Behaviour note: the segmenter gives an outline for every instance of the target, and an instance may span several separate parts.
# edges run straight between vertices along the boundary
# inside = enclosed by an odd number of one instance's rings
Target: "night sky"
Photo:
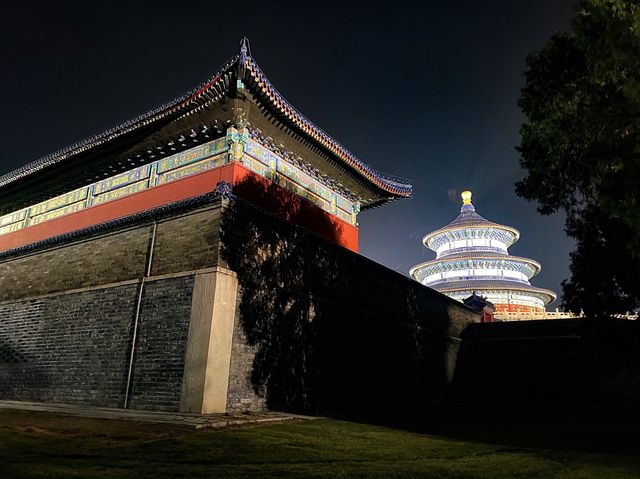
[[[422,235],[449,222],[459,213],[461,190],[472,189],[477,212],[491,220],[519,228],[522,238],[509,252],[539,260],[544,268],[533,284],[560,292],[560,282],[567,277],[571,241],[564,235],[562,215],[543,217],[536,213],[536,206],[515,196],[513,183],[523,176],[514,147],[519,143],[518,129],[524,119],[517,106],[526,53],[541,47],[552,32],[568,29],[572,0],[504,1],[425,1],[409,8],[410,2],[389,2],[386,8],[363,4],[314,2],[287,5],[274,2],[136,2],[134,6],[112,2],[34,2],[4,5],[0,42],[2,78],[1,99],[4,111],[0,120],[3,143],[0,165],[1,174],[126,120],[187,91],[209,75],[238,51],[241,36],[249,36],[253,56],[278,90],[305,115],[374,168],[413,180],[414,197],[359,215],[361,253],[406,275],[410,267],[435,255],[421,246]]]

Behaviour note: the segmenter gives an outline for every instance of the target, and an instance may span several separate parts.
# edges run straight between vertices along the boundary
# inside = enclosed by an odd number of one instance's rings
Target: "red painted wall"
[[[234,193],[294,223],[309,229],[325,239],[339,244],[353,251],[358,253],[358,228],[328,213],[312,203],[281,187],[241,165],[236,165],[234,172]]]
[[[482,323],[489,322],[493,322],[494,320],[494,312],[491,310],[486,309],[488,308],[484,308],[482,312],[482,316],[481,321]]]
[[[200,173],[83,210],[11,233],[0,236],[0,252],[120,218],[167,204],[207,193],[214,190],[219,181],[225,181],[233,184],[235,193],[277,214],[353,251],[358,251],[358,229],[330,215],[311,203],[302,199],[254,173],[236,162]]]
[[[528,306],[513,304],[494,304],[495,308],[495,312],[521,312],[525,313],[530,312],[544,312],[545,310],[544,308],[540,308]]]

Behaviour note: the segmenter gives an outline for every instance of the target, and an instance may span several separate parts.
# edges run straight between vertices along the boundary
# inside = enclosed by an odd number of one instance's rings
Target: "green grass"
[[[496,444],[419,434],[382,427],[326,419],[220,431],[195,431],[133,422],[70,418],[42,414],[5,411],[0,413],[0,478],[147,478],[302,477],[306,478],[339,477],[498,478],[640,478],[640,458],[630,455],[603,454]]]

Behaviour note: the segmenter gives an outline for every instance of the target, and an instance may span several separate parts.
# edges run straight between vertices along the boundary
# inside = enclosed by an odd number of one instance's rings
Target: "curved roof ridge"
[[[237,54],[228,61],[210,77],[191,90],[161,105],[111,128],[67,146],[0,176],[0,187],[1,187],[53,164],[57,163],[69,157],[92,148],[164,117],[180,108],[187,106],[189,102],[198,98],[208,90],[211,86],[219,81],[222,75],[235,65],[238,59]]]
[[[467,209],[469,210],[462,209],[458,216],[446,226],[454,226],[459,224],[463,224],[471,222],[478,223],[497,224],[489,220],[476,213],[475,209]]]
[[[268,96],[278,107],[306,133],[314,137],[321,144],[342,159],[349,165],[362,173],[367,179],[371,180],[382,188],[402,196],[410,196],[412,192],[412,186],[408,179],[397,177],[383,173],[366,164],[321,128],[308,119],[289,102],[284,97],[273,85],[250,54],[245,54],[244,59],[246,63],[246,71],[254,74],[260,81],[259,85],[266,90]]]
[[[349,167],[383,190],[396,196],[411,197],[412,187],[408,180],[385,174],[376,170],[360,160],[352,153],[308,119],[287,101],[275,88],[252,57],[248,46],[248,42],[245,37],[241,43],[240,53],[231,58],[211,76],[186,93],[159,106],[109,129],[56,151],[0,176],[0,188],[29,175],[130,132],[178,112],[204,97],[208,102],[211,98],[209,93],[220,81],[224,74],[237,67],[239,77],[243,79],[252,74],[259,78],[259,85],[273,104],[298,125],[300,129],[334,154]]]

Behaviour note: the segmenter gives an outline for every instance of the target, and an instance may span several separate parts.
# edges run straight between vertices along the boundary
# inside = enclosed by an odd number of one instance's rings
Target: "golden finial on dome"
[[[461,193],[461,196],[463,200],[463,205],[469,205],[471,204],[472,192],[468,190],[466,190]]]

